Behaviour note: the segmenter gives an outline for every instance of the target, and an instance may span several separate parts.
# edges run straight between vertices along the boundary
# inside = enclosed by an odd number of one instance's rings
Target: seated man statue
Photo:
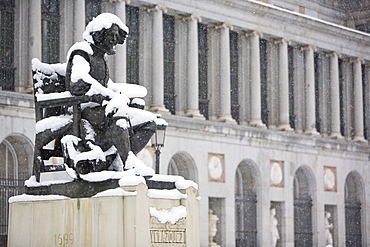
[[[106,55],[113,55],[117,44],[123,44],[129,32],[128,27],[115,15],[108,13],[103,13],[92,20],[87,26],[83,35],[84,41],[79,42],[72,46],[68,53],[66,76],[66,87],[72,94],[77,96],[84,95],[95,96],[93,101],[81,105],[80,141],[75,150],[80,153],[86,152],[85,156],[79,155],[77,159],[73,149],[68,148],[68,139],[64,141],[69,158],[74,162],[76,171],[82,174],[94,171],[107,170],[112,165],[106,159],[109,153],[116,152],[124,164],[131,150],[135,154],[143,149],[156,129],[156,115],[142,109],[130,107],[130,99],[124,94],[116,90],[115,83],[110,80],[106,58]]]

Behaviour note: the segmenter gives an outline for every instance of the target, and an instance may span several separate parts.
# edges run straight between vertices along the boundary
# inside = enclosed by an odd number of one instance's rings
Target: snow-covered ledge
[[[73,198],[57,195],[23,195],[11,197],[9,201],[10,207],[8,246],[54,246],[58,245],[69,246],[140,246],[144,247],[151,246],[182,246],[199,246],[199,226],[197,188],[197,184],[177,176],[155,175],[152,178],[154,182],[166,182],[173,183],[175,188],[171,189],[148,189],[147,183],[148,179],[133,174],[123,176],[119,181],[119,187],[100,192],[91,197],[81,198]]]

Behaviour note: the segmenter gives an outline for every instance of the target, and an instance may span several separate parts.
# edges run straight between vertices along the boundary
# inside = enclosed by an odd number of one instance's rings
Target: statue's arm
[[[87,54],[82,52],[83,53],[76,53],[71,56],[69,60],[69,64],[70,68],[67,67],[67,73],[70,73],[69,78],[67,74],[67,78],[69,79],[69,89],[73,95],[88,95],[93,96],[101,95],[101,98],[111,98],[114,96],[114,92],[100,84],[97,80],[90,75],[90,65],[89,58]]]

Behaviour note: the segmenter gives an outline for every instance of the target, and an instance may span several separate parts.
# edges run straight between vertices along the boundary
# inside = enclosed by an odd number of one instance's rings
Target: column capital
[[[291,43],[292,42],[288,39],[284,38],[271,38],[273,39],[269,39],[268,42],[275,44],[280,44],[287,43],[289,46]]]
[[[261,38],[263,37],[263,33],[257,30],[251,30],[249,31],[242,31],[238,34],[241,36],[244,36],[249,37],[257,35]]]
[[[365,60],[363,58],[359,57],[351,57],[353,58],[348,58],[348,61],[351,63],[360,62],[361,63],[365,63]]]
[[[318,50],[316,49],[318,48],[314,45],[302,45],[300,46],[296,46],[295,48],[299,50],[305,51],[306,50],[310,50],[310,49],[314,51]]]
[[[233,30],[233,25],[232,25],[229,23],[225,22],[221,22],[221,23],[210,24],[212,25],[210,26],[216,29],[229,28],[231,30]]]
[[[163,11],[163,13],[167,13],[167,8],[161,5],[153,5],[149,6],[141,6],[140,9],[141,10],[148,12],[153,12],[159,10]]]
[[[342,56],[342,54],[341,53],[336,51],[331,51],[333,52],[328,52],[320,53],[323,55],[327,57],[337,56],[339,58],[343,57]]]
[[[175,20],[176,19],[184,21],[193,20],[197,20],[199,22],[203,21],[201,20],[203,19],[199,16],[194,14],[188,14],[184,15],[181,15],[175,16]]]

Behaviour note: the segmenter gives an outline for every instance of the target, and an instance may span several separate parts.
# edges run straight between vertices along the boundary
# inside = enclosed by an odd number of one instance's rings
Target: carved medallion
[[[284,182],[283,164],[284,164],[283,161],[277,161],[271,160],[270,163],[270,186],[275,187],[284,187],[283,180]]]
[[[208,158],[208,171],[209,181],[219,182],[223,182],[224,180],[224,156],[221,154],[213,154],[209,153]]]
[[[335,167],[329,167],[325,166],[324,169],[324,187],[325,191],[336,191],[336,171]]]

